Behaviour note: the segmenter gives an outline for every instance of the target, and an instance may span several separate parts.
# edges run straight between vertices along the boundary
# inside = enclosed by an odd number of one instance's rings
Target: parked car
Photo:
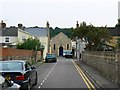
[[[64,58],[67,52],[65,49],[63,52],[63,56]]]
[[[73,54],[71,50],[66,50],[64,57],[67,58],[73,58]]]
[[[0,90],[13,90],[11,89],[19,90],[20,89],[20,85],[17,84],[10,80],[5,79],[4,77],[0,75]]]
[[[0,61],[0,67],[3,67],[1,68],[0,69],[0,73],[2,73],[2,76],[5,77],[5,78],[13,81],[21,86],[21,88],[30,89],[32,86],[37,84],[37,74],[36,67],[31,65],[27,60],[8,60],[6,61]]]
[[[45,61],[46,62],[57,62],[57,59],[55,55],[53,54],[46,54]]]

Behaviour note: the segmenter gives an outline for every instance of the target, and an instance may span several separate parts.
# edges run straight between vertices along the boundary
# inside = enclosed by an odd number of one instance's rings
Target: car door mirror
[[[14,82],[13,81],[9,81],[9,85],[10,87],[13,86]]]
[[[36,68],[35,66],[31,66],[32,71],[33,69],[37,69]]]

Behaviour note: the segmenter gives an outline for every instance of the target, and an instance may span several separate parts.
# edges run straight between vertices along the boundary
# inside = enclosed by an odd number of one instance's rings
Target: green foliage
[[[42,57],[39,57],[38,62],[41,62],[42,61]]]
[[[42,43],[38,40],[40,39],[36,39],[28,38],[28,39],[24,41],[26,42],[21,43],[20,42],[17,46],[18,49],[22,49],[35,50],[41,50],[41,48],[43,49],[45,48],[42,48],[44,46],[40,44]]]
[[[118,38],[118,48],[120,48],[120,38]]]
[[[110,37],[110,35],[108,29],[105,27],[96,27],[91,24],[90,25],[86,25],[85,21],[84,23],[83,21],[80,25],[80,27],[74,29],[72,33],[73,33],[73,36],[74,38],[77,37],[83,40],[84,37],[84,39],[88,44],[88,48],[89,50],[93,49],[96,50],[99,45],[105,44],[105,42],[109,41]],[[91,47],[94,46],[93,48]]]
[[[34,63],[35,65],[35,60],[33,58],[31,61],[32,66]]]
[[[118,19],[118,23],[114,26],[116,27],[120,27],[120,19]]]
[[[56,27],[55,29],[51,28],[50,29],[50,36],[51,38],[55,36],[61,32],[62,32],[68,36],[70,38],[72,38],[72,32],[71,34],[72,28],[63,28],[63,29]]]

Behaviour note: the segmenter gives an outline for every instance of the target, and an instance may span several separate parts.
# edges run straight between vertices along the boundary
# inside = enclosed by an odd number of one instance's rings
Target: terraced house
[[[25,31],[36,37],[40,40],[41,44],[44,45],[43,59],[44,57],[45,59],[46,53],[49,53],[49,46],[50,48],[49,43],[50,43],[49,40],[50,42],[49,28],[49,22],[47,22],[46,25],[46,27],[28,27],[23,30]]]
[[[19,28],[12,26],[14,27],[10,26],[12,27],[6,27],[6,23],[4,23],[3,20],[0,24],[0,47],[9,47],[16,48],[16,45],[20,42],[24,42],[25,39],[31,38],[35,38],[35,36],[34,36],[29,33],[25,31],[21,28],[17,27]]]

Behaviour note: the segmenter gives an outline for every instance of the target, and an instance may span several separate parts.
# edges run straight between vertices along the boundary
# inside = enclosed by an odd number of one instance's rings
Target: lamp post
[[[81,39],[78,39],[79,45],[79,61],[81,58]]]
[[[76,39],[76,59],[77,57],[77,43],[78,45],[77,40],[77,36]]]
[[[43,57],[44,45],[41,45],[41,57],[43,61]]]
[[[35,48],[35,62],[37,62],[37,45]]]
[[[79,43],[79,62],[81,57],[80,46],[80,41]]]

